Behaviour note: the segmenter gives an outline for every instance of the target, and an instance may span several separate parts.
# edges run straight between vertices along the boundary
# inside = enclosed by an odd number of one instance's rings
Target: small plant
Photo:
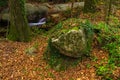
[[[45,33],[46,32],[45,29],[40,29],[39,27],[35,26],[31,28],[32,34],[34,36]]]
[[[91,60],[94,61],[94,62],[98,60],[98,58],[94,56],[91,56]]]
[[[55,78],[55,75],[53,73],[49,72],[48,73],[48,77],[53,78]]]
[[[119,25],[120,21],[119,22],[119,18],[116,17],[112,15],[111,14],[110,19],[109,25],[114,26],[115,26]]]
[[[86,67],[89,68],[92,66],[89,64],[87,64]]]
[[[103,79],[106,80],[111,80],[112,78],[114,67],[114,65],[110,65],[106,64],[107,65],[102,65],[98,66],[96,71],[97,75],[102,76]]]

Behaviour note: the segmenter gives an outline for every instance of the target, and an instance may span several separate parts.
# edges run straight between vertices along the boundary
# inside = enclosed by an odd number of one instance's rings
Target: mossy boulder
[[[49,41],[54,48],[50,48],[54,50],[57,49],[58,52],[59,50],[59,54],[60,53],[67,56],[77,58],[82,57],[84,55],[89,55],[90,53],[91,47],[92,47],[91,43],[92,45],[93,32],[91,27],[92,27],[90,23],[88,21],[84,21],[79,19],[71,19],[67,20],[63,22],[58,24],[55,28],[52,33],[52,36],[50,37],[50,41]]]
[[[60,52],[61,53],[68,56],[73,57],[79,57],[83,55],[86,50],[87,43],[86,42],[84,31],[81,29],[77,30],[71,30],[67,32],[60,35],[56,38],[52,37],[54,38],[51,38],[52,45],[57,48]]]

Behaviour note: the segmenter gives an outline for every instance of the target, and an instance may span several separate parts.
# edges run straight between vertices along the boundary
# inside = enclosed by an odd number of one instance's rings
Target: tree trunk
[[[14,41],[21,41],[26,42],[30,40],[30,29],[28,25],[27,18],[26,20],[25,7],[24,6],[25,2],[24,1],[26,0],[9,0],[10,15],[10,25],[8,29],[8,31],[7,38]]]
[[[71,19],[73,16],[73,10],[74,4],[74,0],[72,0],[71,3]]]
[[[95,0],[85,0],[84,12],[88,13],[86,12],[92,12],[92,13],[96,11],[96,7]]]
[[[105,4],[106,2],[105,7],[106,5],[105,15],[105,21],[108,25],[109,23],[109,18],[111,14],[112,6],[112,2],[114,1],[110,0],[106,0]]]

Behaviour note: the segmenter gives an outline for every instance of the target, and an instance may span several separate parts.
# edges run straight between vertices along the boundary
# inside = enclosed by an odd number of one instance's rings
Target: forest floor
[[[46,62],[43,57],[43,54],[46,48],[47,44],[47,38],[42,36],[38,36],[40,37],[35,38],[30,42],[29,43],[17,42],[9,41],[5,40],[0,42],[0,80],[101,80],[101,77],[96,75],[96,70],[95,66],[100,64],[101,62],[104,64],[106,64],[108,59],[108,53],[105,51],[99,48],[95,47],[93,47],[91,55],[92,57],[92,59],[88,58],[87,59],[83,59],[76,67],[71,67],[64,71],[57,71],[51,68],[50,67]],[[32,47],[32,46],[37,43],[38,43],[38,50],[33,54],[35,55],[26,54],[25,51],[28,47]],[[117,68],[115,72],[114,70],[114,74],[115,76],[120,75],[120,68]]]
[[[106,62],[108,58],[108,54],[107,52],[97,48],[98,47],[94,47],[92,50],[92,56],[94,56],[97,60],[98,61],[87,59],[83,60],[76,66],[78,67],[72,67],[64,71],[56,71],[50,68],[49,66],[43,58],[43,54],[47,45],[47,38],[45,37],[41,37],[41,36],[32,40],[31,42],[27,43],[20,42],[6,41],[1,41],[0,44],[0,80],[101,80],[101,78],[97,76],[96,77],[95,65],[101,63],[101,61],[106,60]],[[33,46],[36,42],[38,43],[39,47],[37,51],[34,55],[30,55],[25,53],[25,50],[29,47]]]
[[[80,62],[79,63],[76,67],[71,67],[64,71],[57,71],[51,68],[50,67],[44,59],[43,56],[43,54],[47,46],[47,42],[48,38],[45,36],[36,36],[38,37],[34,37],[34,39],[30,42],[26,43],[22,42],[16,42],[5,40],[1,40],[0,43],[0,80],[101,80],[101,77],[96,75],[96,68],[95,66],[100,64],[101,62],[104,64],[106,64],[108,59],[108,52],[103,50],[96,46],[93,47],[91,55],[94,57],[91,60],[90,58],[84,59]],[[33,54],[35,55],[26,54],[25,52],[27,48],[32,47],[32,46],[37,43],[38,45],[38,50]],[[97,19],[94,18],[94,22],[95,24],[96,20],[98,21],[103,21],[103,16],[102,14],[98,16],[97,17],[96,15]],[[120,75],[120,68],[117,68],[114,72],[114,76]],[[83,18],[89,18],[90,16],[88,14],[86,15],[81,14],[80,17]],[[118,15],[120,15],[120,9],[118,14],[117,12]]]

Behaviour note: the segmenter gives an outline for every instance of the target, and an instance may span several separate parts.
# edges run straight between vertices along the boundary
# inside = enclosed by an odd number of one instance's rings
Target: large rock
[[[56,38],[52,38],[51,41],[52,45],[60,51],[60,53],[61,53],[68,56],[73,57],[81,57],[84,53],[85,55],[87,44],[84,31],[82,30],[84,29],[80,29],[78,30],[71,30],[63,34],[62,34]]]
[[[81,23],[80,19],[72,19],[68,20],[64,22],[57,25],[56,29],[53,30],[52,35],[50,38],[49,45],[47,46],[51,45],[50,46],[48,50],[49,53],[53,53],[54,55],[54,51],[56,55],[56,52],[67,56],[76,58],[81,57],[84,55],[89,55],[91,50],[92,45],[90,44],[92,44],[93,32],[91,28],[90,29],[91,25],[88,23],[83,23],[87,25],[80,25],[80,21]]]

